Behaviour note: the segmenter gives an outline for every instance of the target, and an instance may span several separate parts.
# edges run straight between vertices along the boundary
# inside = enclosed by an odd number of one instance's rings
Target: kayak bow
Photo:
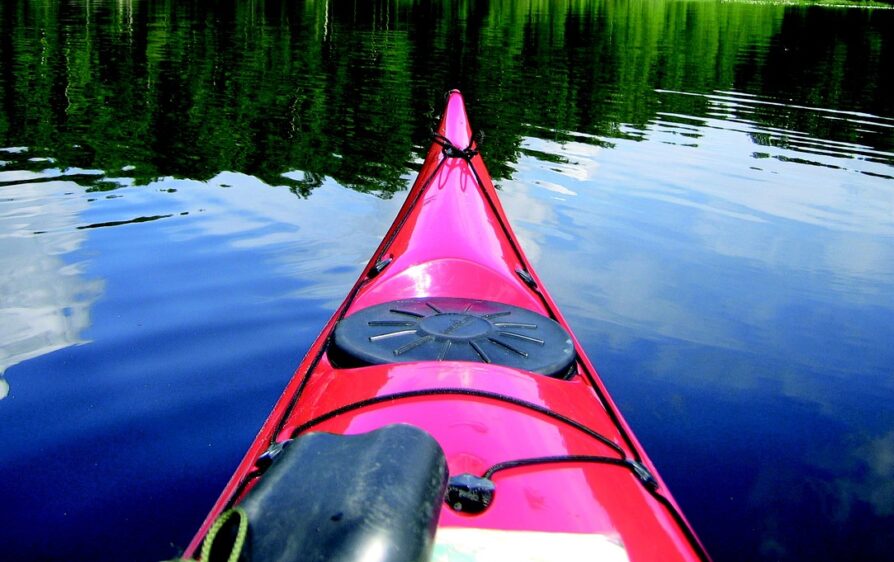
[[[185,554],[196,557],[204,539],[220,515],[247,500],[268,478],[268,467],[277,464],[283,444],[322,434],[350,435],[359,448],[370,446],[356,437],[396,424],[410,424],[440,447],[451,477],[443,510],[436,505],[432,516],[438,525],[434,555],[437,560],[708,560],[708,556],[658,473],[629,428],[514,236],[472,135],[461,93],[450,91],[435,139],[403,207],[355,285],[310,349]],[[427,446],[417,463],[434,475],[439,469]],[[392,447],[381,437],[373,447]],[[430,488],[440,501],[443,488]],[[341,466],[327,466],[327,471],[338,474]],[[349,453],[359,463],[365,453]],[[388,458],[405,458],[406,450]]]

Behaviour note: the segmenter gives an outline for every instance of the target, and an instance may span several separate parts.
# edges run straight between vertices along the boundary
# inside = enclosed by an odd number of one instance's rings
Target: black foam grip
[[[337,435],[325,433],[310,433],[297,438],[274,462],[240,505],[247,513],[249,522],[248,538],[241,559],[255,562],[290,561],[313,562],[357,562],[370,559],[386,562],[420,562],[429,559],[448,475],[445,456],[437,442],[423,430],[403,423],[357,435]]]

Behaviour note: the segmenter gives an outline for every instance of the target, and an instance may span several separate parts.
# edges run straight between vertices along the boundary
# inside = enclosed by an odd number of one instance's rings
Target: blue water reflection
[[[69,247],[4,253],[4,264],[27,280],[8,289],[15,300],[41,290],[33,270],[49,270],[46,285],[55,289],[53,302],[24,302],[22,308],[34,315],[58,301],[58,316],[73,318],[55,339],[52,330],[40,335],[50,343],[15,355],[16,362],[37,357],[7,370],[11,393],[2,404],[3,419],[20,429],[0,433],[3,471],[16,477],[4,494],[4,512],[17,515],[4,528],[4,536],[19,537],[7,552],[16,559],[43,552],[55,557],[88,558],[102,541],[117,541],[107,534],[126,536],[133,551],[160,552],[170,547],[172,528],[184,542],[224,483],[229,469],[244,451],[307,346],[343,296],[341,287],[348,286],[400,203],[350,191],[329,182],[303,202],[283,186],[273,187],[241,174],[222,173],[209,182],[168,179],[98,198],[77,186],[62,184],[74,202],[56,217],[44,206],[37,222],[9,225],[10,236],[33,245],[63,238]],[[26,215],[28,191],[18,187],[7,205],[23,205],[12,216]],[[30,184],[61,206],[65,200],[51,182]],[[54,529],[54,542],[44,544],[42,529]],[[331,220],[333,208],[340,208],[338,221]],[[61,270],[74,280],[70,289]],[[3,349],[17,350],[15,340]],[[48,355],[54,348],[75,345]]]

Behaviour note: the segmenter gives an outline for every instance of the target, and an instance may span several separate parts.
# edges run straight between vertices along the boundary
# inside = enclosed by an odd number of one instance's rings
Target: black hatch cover
[[[561,378],[570,374],[575,358],[575,350],[569,333],[554,320],[533,311],[498,302],[457,298],[416,298],[389,302],[360,310],[337,323],[329,351],[330,359],[339,367],[350,367],[401,362],[442,360],[484,362],[512,367]]]

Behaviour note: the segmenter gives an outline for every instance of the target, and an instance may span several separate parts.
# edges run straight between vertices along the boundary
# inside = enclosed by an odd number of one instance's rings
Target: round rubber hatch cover
[[[329,350],[330,358],[336,366],[347,367],[417,361],[470,361],[498,364],[556,377],[564,377],[570,372],[575,358],[574,346],[568,332],[555,321],[538,313],[511,305],[489,301],[454,298],[423,298],[394,301],[362,309],[343,319],[337,324]]]

